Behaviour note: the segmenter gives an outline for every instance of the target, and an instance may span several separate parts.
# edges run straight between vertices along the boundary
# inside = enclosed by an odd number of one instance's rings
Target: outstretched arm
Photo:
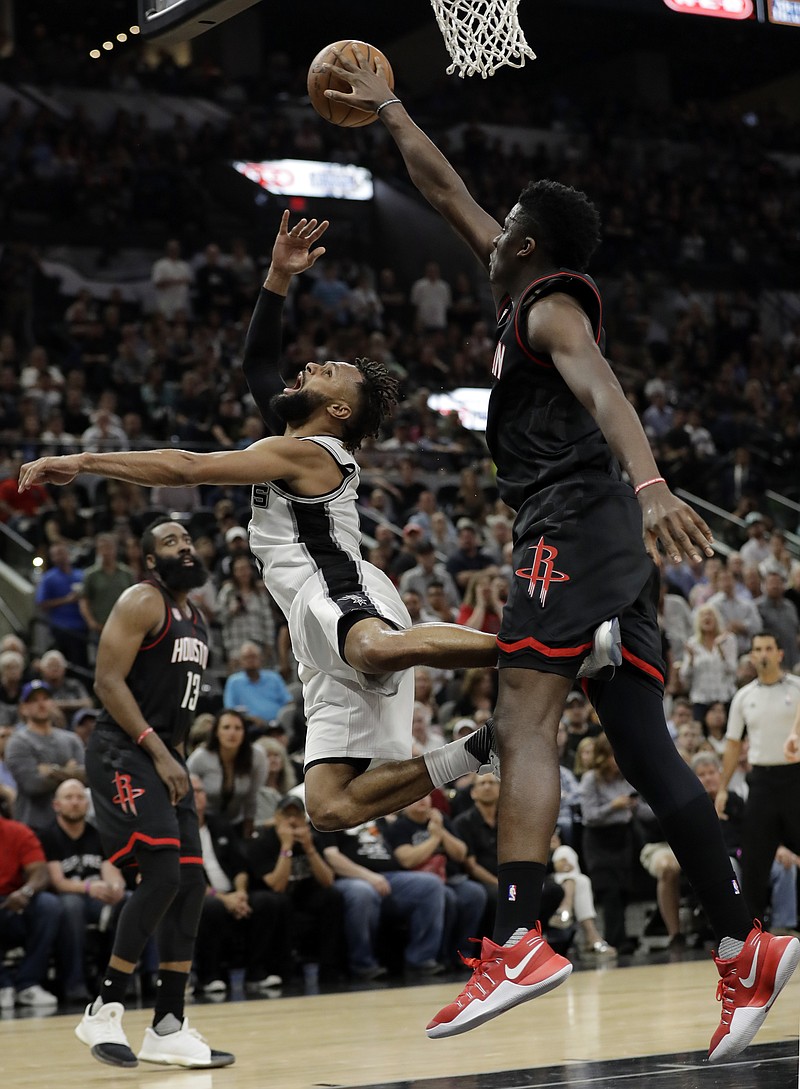
[[[292,277],[308,270],[325,251],[325,247],[312,248],[328,228],[330,222],[302,219],[289,231],[289,213],[287,209],[282,215],[279,231],[273,249],[271,265],[255,306],[246,338],[243,362],[243,369],[250,391],[263,418],[268,421],[272,415],[270,407],[271,398],[293,382],[297,375],[281,374],[282,317],[284,301]]]
[[[500,233],[501,227],[470,195],[463,181],[432,141],[412,120],[400,102],[394,102],[380,110],[379,116],[400,150],[412,181],[426,199],[449,223],[475,254],[486,270],[493,240]],[[350,84],[352,92],[325,91],[327,97],[373,113],[382,104],[396,97],[386,81],[384,67],[377,61],[377,72],[373,72],[365,57],[355,45],[352,52],[359,58],[358,66],[342,55],[336,65],[322,65],[323,70],[330,71]]]

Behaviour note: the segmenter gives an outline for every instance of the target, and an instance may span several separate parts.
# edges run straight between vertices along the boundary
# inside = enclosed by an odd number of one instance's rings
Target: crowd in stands
[[[244,447],[265,434],[240,372],[243,338],[266,256],[203,234],[202,170],[218,159],[295,155],[358,161],[386,178],[403,175],[394,148],[375,131],[341,131],[313,119],[294,129],[279,110],[252,110],[244,90],[203,72],[203,91],[236,108],[226,128],[150,130],[145,120],[122,112],[103,131],[79,111],[68,120],[12,105],[0,122],[0,198],[8,224],[33,209],[109,231],[140,218],[167,220],[193,247],[172,238],[152,265],[153,308],[85,292],[62,302],[56,323],[42,321],[40,258],[27,242],[8,243],[0,257],[0,521],[26,538],[47,563],[35,590],[40,628],[0,640],[0,1011],[16,1004],[44,1009],[86,996],[104,959],[128,879],[107,861],[93,827],[82,756],[98,713],[90,690],[94,647],[115,600],[143,575],[139,537],[156,511],[181,511],[212,578],[193,596],[213,626],[212,669],[191,739],[190,769],[202,823],[207,893],[195,968],[199,993],[226,995],[231,967],[245,967],[248,993],[271,994],[294,977],[369,981],[401,970],[412,978],[458,969],[468,938],[490,932],[496,893],[496,779],[474,775],[386,820],[346,833],[320,836],[309,825],[300,791],[305,723],[287,630],[252,563],[247,544],[248,493],[244,488],[150,489],[81,477],[71,488],[15,491],[19,464],[41,454],[181,445],[199,449]],[[789,670],[800,661],[800,562],[786,549],[786,529],[764,514],[764,490],[785,481],[800,452],[800,320],[788,311],[766,331],[762,286],[796,262],[800,187],[773,151],[796,151],[797,130],[765,116],[757,127],[694,105],[666,115],[657,131],[644,113],[583,115],[574,104],[507,97],[493,114],[498,123],[544,126],[577,138],[529,153],[503,147],[472,123],[459,150],[440,139],[481,203],[500,216],[527,179],[548,173],[587,190],[602,206],[605,228],[596,272],[606,283],[608,352],[639,412],[668,482],[710,498],[733,514],[723,556],[664,569],[661,604],[671,729],[678,747],[714,797],[731,698],[753,676],[749,642],[761,630],[773,633]],[[496,634],[511,580],[511,511],[499,502],[481,434],[428,407],[428,394],[460,386],[489,386],[493,345],[490,317],[467,276],[449,283],[431,261],[407,284],[392,271],[333,254],[299,284],[289,302],[284,351],[290,361],[368,356],[385,361],[403,382],[404,399],[382,434],[361,449],[364,554],[396,583],[415,623],[445,619]],[[553,944],[578,947],[591,962],[633,950],[625,904],[643,893],[655,899],[671,949],[685,945],[680,876],[643,800],[632,795],[582,693],[567,700],[561,732],[562,803],[543,915]],[[414,752],[421,753],[484,723],[493,710],[497,681],[492,669],[451,673],[420,668],[415,673]],[[120,89],[192,90],[196,74],[165,63],[146,73],[126,62],[113,76]],[[781,846],[773,882],[772,924],[796,928],[796,854]],[[424,104],[442,129],[465,113],[444,93]],[[272,94],[297,91],[293,67],[272,64]],[[385,926],[406,927],[400,962],[385,942]],[[730,848],[735,858],[742,841],[731,790]],[[6,63],[5,79],[28,78],[20,60]],[[745,744],[734,790],[747,793]],[[35,71],[49,72],[44,40]]]

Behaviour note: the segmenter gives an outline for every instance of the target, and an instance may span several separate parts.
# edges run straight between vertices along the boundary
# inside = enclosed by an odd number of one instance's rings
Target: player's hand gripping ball
[[[346,93],[352,90],[351,85],[341,78],[327,71],[320,71],[321,64],[337,64],[342,56],[357,66],[359,62],[353,52],[353,46],[357,45],[362,58],[376,71],[376,62],[380,61],[384,76],[390,88],[394,89],[394,76],[391,66],[383,53],[374,46],[357,40],[342,40],[326,46],[319,52],[310,65],[307,81],[307,88],[312,105],[319,115],[333,124],[344,127],[360,127],[373,123],[377,118],[377,114],[326,98],[324,93],[328,88]]]

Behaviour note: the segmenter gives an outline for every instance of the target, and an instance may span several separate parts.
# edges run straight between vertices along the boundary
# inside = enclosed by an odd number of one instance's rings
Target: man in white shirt
[[[753,602],[742,599],[736,594],[736,583],[732,573],[726,565],[718,572],[716,580],[716,591],[707,602],[716,608],[725,623],[725,630],[733,633],[737,640],[737,650],[739,655],[747,653],[752,639],[763,626],[757,609]]]
[[[410,300],[416,311],[416,323],[419,330],[425,332],[445,330],[447,326],[447,313],[452,301],[452,294],[449,284],[441,278],[439,265],[435,262],[428,262],[425,267],[425,274],[411,286]]]
[[[795,854],[800,853],[800,764],[790,763],[783,749],[797,719],[800,702],[800,679],[782,669],[783,655],[773,634],[759,633],[752,640],[751,656],[758,678],[739,690],[733,698],[729,714],[721,784],[714,803],[721,818],[727,801],[727,789],[737,765],[745,727],[749,738],[752,769],[749,777],[750,787],[744,819],[742,870],[743,890],[747,903],[755,918],[763,919],[768,895],[770,869],[778,847],[782,844]]]
[[[192,279],[191,267],[180,257],[180,243],[173,239],[167,242],[164,256],[154,263],[150,279],[156,291],[156,310],[168,320],[173,320],[180,311],[189,313],[189,290]]]

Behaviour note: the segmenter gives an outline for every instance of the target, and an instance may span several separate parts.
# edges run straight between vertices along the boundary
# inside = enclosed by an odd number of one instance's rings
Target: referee
[[[734,697],[729,712],[721,784],[714,803],[722,820],[728,795],[727,787],[737,766],[745,728],[750,742],[749,754],[752,770],[748,777],[749,793],[745,810],[742,859],[743,893],[754,918],[763,919],[768,897],[770,868],[778,847],[784,843],[794,854],[800,854],[800,764],[788,761],[784,747],[793,729],[800,706],[800,679],[782,669],[783,654],[774,635],[762,632],[752,638],[751,658],[757,673],[756,679],[739,690]]]

